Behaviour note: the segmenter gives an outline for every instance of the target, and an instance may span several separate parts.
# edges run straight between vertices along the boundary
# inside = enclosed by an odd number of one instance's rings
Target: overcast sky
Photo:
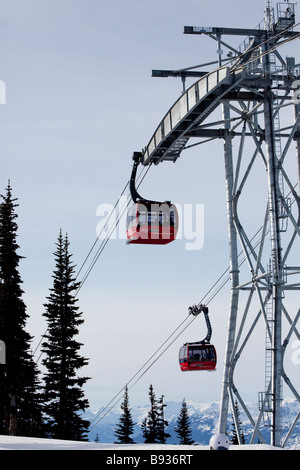
[[[55,244],[60,230],[68,233],[73,260],[79,269],[95,240],[103,208],[114,205],[130,176],[133,151],[140,151],[148,142],[157,125],[182,92],[181,79],[151,78],[151,69],[178,69],[216,60],[216,42],[206,36],[182,35],[184,25],[255,27],[264,17],[265,0],[216,0],[212,3],[198,0],[109,0],[0,0],[0,79],[6,83],[6,104],[1,106],[0,146],[1,154],[0,191],[3,195],[9,178],[14,194],[19,200],[18,214],[20,254],[25,257],[20,266],[29,318],[27,329],[34,337],[34,350],[47,326],[42,316],[44,303],[52,282]],[[79,336],[84,345],[82,353],[91,359],[83,374],[92,377],[86,387],[86,395],[94,409],[107,404],[143,365],[187,316],[189,306],[202,299],[229,264],[223,155],[223,144],[222,140],[185,152],[175,165],[167,162],[150,169],[140,192],[149,198],[204,208],[204,226],[198,229],[199,240],[204,237],[198,249],[187,249],[185,238],[165,247],[127,246],[124,237],[124,225],[120,225],[119,237],[110,240],[79,294],[79,305],[85,320]],[[228,283],[210,305],[214,342],[218,351],[218,372],[198,374],[181,374],[178,363],[178,352],[182,342],[202,340],[206,334],[205,326],[199,317],[130,391],[130,401],[140,404],[147,402],[150,382],[158,395],[164,394],[166,400],[220,400],[230,289]],[[257,400],[258,386],[245,370],[241,374],[247,399]],[[295,54],[297,45],[292,43],[290,55]]]

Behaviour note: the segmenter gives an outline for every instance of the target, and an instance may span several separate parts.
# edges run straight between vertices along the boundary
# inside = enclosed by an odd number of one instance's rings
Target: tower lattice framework
[[[153,71],[153,76],[180,76],[184,84],[183,93],[161,121],[143,152],[143,165],[157,164],[163,161],[177,161],[190,139],[197,139],[197,145],[208,140],[223,139],[228,221],[231,292],[220,410],[219,432],[226,433],[229,405],[237,425],[236,400],[253,426],[252,442],[265,441],[262,431],[262,424],[269,427],[273,446],[285,446],[297,423],[300,412],[287,430],[282,427],[282,400],[286,389],[300,404],[299,377],[291,378],[291,344],[300,340],[298,322],[300,315],[299,295],[300,281],[300,66],[292,56],[285,56],[280,52],[286,50],[300,37],[295,20],[295,2],[279,2],[274,9],[270,0],[266,1],[264,20],[254,29],[188,26],[184,27],[184,34],[207,35],[217,42],[218,48],[217,70],[207,72],[185,69],[177,71]],[[243,398],[243,383],[239,381],[243,374],[250,374],[251,369],[258,384],[258,409],[254,416]],[[226,36],[245,38],[240,47],[234,47],[225,41]],[[186,77],[199,77],[189,89],[185,88]],[[248,363],[253,351],[256,362]],[[224,58],[225,48],[229,54]]]

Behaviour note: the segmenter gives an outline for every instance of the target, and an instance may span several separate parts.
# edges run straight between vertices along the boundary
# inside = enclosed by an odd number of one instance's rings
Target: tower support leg
[[[223,377],[221,403],[219,423],[219,433],[225,434],[226,430],[229,400],[231,362],[235,339],[238,305],[239,292],[236,288],[239,284],[238,252],[237,243],[237,236],[233,218],[233,198],[234,176],[232,150],[232,144],[231,137],[228,131],[230,114],[229,109],[225,104],[223,107],[223,113],[225,124],[225,129],[227,129],[227,133],[225,133],[224,153],[225,161],[225,171],[226,189],[227,203],[228,225],[228,230],[230,257],[231,296],[227,337]]]
[[[298,180],[298,194],[300,197],[300,125],[298,125],[296,136],[297,136],[295,140],[296,140],[296,144],[297,160]],[[297,120],[300,113],[300,103],[296,103],[294,107],[295,120]]]
[[[272,382],[271,386],[272,400],[272,445],[279,447],[281,444],[281,412],[282,364],[282,346],[281,341],[282,319],[283,268],[282,265],[282,258],[281,239],[279,221],[279,207],[281,195],[279,185],[279,174],[280,170],[278,162],[279,156],[276,155],[274,126],[273,117],[273,97],[272,92],[267,90],[264,109],[265,127],[266,151],[267,162],[268,184],[269,213],[271,242],[272,264],[272,288],[273,310],[272,360]]]

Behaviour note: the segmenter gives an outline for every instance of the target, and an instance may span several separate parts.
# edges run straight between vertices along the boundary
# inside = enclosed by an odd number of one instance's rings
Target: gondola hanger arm
[[[146,203],[155,204],[158,202],[143,198],[138,192],[136,188],[136,176],[138,167],[142,160],[142,153],[140,152],[134,152],[132,157],[133,161],[133,165],[132,170],[130,181],[130,191],[131,197],[134,203],[140,202],[142,203]]]
[[[210,343],[211,338],[212,334],[212,329],[208,314],[209,310],[207,309],[209,308],[202,304],[198,305],[194,305],[190,307],[189,308],[189,314],[196,316],[203,312],[205,318],[207,329],[207,334],[205,338],[199,343],[207,344],[205,343]]]

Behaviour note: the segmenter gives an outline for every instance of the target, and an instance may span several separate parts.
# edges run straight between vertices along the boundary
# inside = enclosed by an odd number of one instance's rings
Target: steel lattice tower
[[[187,147],[188,139],[197,139],[197,145],[208,139],[223,139],[228,221],[231,293],[220,411],[219,432],[226,433],[229,404],[237,422],[234,400],[238,401],[253,426],[252,444],[257,438],[264,442],[260,429],[263,423],[271,428],[271,444],[285,447],[300,415],[300,411],[284,437],[281,422],[281,406],[284,384],[300,403],[299,391],[286,370],[286,350],[292,339],[300,340],[300,334],[297,325],[300,315],[299,300],[300,278],[300,102],[300,66],[293,57],[283,57],[279,51],[300,36],[295,30],[295,2],[278,2],[275,12],[269,0],[267,0],[264,20],[255,29],[188,26],[184,28],[184,34],[207,35],[218,43],[218,68],[211,73],[186,69],[177,71],[153,71],[153,76],[180,76],[184,84],[184,91],[158,126],[143,152],[143,165],[156,164],[166,160],[175,161]],[[257,416],[253,417],[242,396],[236,377],[248,346],[258,350],[261,344],[251,343],[256,334],[263,332],[263,356],[256,368],[264,363],[263,384],[259,393],[259,406]],[[224,41],[224,36],[246,36],[240,47],[234,47]],[[185,85],[186,77],[198,77],[198,81],[186,90]],[[249,201],[256,200],[253,214],[249,214]],[[229,51],[227,58],[223,58],[223,48]],[[244,363],[242,370],[251,366]],[[222,115],[216,115],[221,108]]]
[[[298,75],[293,58],[288,58],[284,61],[275,48],[277,38],[294,22],[294,4],[277,4],[277,24],[270,0],[266,6],[264,25],[265,38],[260,46],[260,50],[253,49],[252,58],[248,62],[249,72],[253,77],[252,88],[261,93],[261,99],[249,106],[242,105],[242,113],[243,127],[237,162],[234,167],[231,141],[232,135],[229,124],[225,124],[228,133],[225,139],[225,161],[226,175],[232,291],[219,427],[220,432],[226,432],[228,405],[230,401],[236,423],[237,418],[233,401],[235,396],[254,426],[252,441],[258,436],[262,439],[259,429],[262,418],[271,429],[271,441],[274,446],[285,445],[290,434],[282,441],[281,407],[283,379],[300,403],[299,394],[286,373],[284,366],[284,355],[293,332],[299,340],[299,333],[296,327],[300,313],[296,307],[299,303],[299,299],[289,302],[289,294],[293,291],[299,291],[300,282],[290,283],[291,276],[299,273],[299,208],[299,105],[295,96],[291,97],[290,92],[298,84],[294,82]],[[259,393],[259,417],[254,421],[235,384],[235,369],[246,345],[257,326],[259,317],[263,317],[266,333],[265,356],[265,390]],[[242,221],[243,215],[238,207],[246,183],[252,170],[252,166],[257,155],[261,157],[266,174],[266,212],[262,220],[260,240],[254,244],[246,233]],[[243,175],[239,174],[244,156],[243,149],[247,126],[255,145],[255,151]],[[281,112],[288,103],[294,109],[293,122],[283,131],[280,122]],[[293,141],[297,142],[296,163],[293,170],[286,161],[289,148]],[[248,267],[248,280],[246,272],[241,273],[237,245],[239,239]],[[224,119],[229,122],[232,105],[224,102]],[[250,319],[250,324],[244,336],[245,322]],[[298,173],[298,180],[291,177],[291,171]],[[255,294],[258,301],[258,308],[254,306],[253,298]],[[241,299],[242,294],[246,294],[246,301],[243,306]],[[238,312],[241,308],[243,313],[239,322]],[[258,82],[262,79],[267,80],[263,86]],[[282,326],[285,319],[287,326]],[[296,423],[292,423],[291,431]],[[252,316],[256,309],[256,316]]]

